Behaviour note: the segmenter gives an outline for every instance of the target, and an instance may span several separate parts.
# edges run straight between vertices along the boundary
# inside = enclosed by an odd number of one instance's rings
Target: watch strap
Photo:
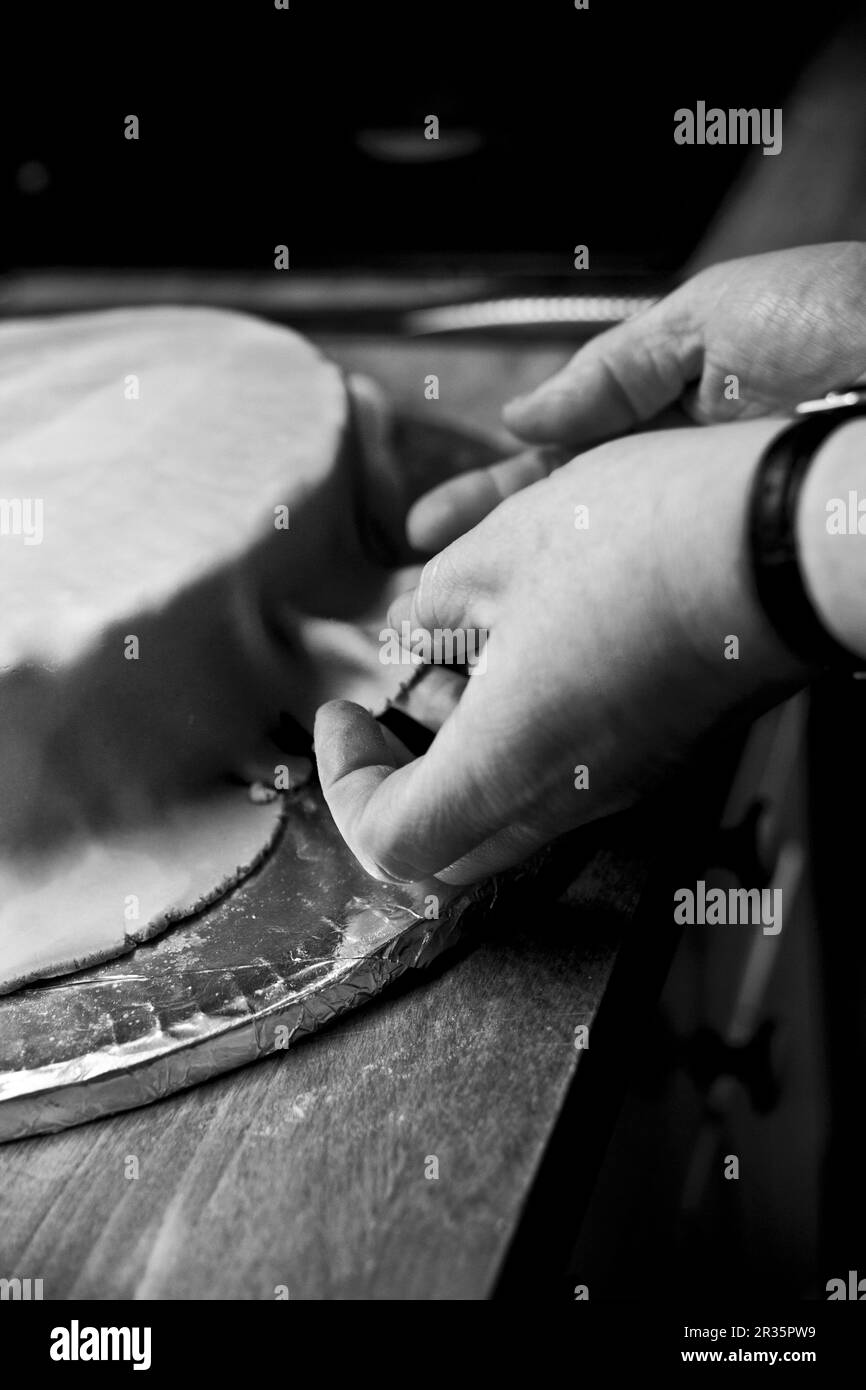
[[[798,503],[811,462],[820,445],[836,428],[854,418],[866,416],[866,398],[855,403],[836,406],[813,414],[804,414],[775,437],[763,453],[755,476],[749,510],[749,542],[754,582],[763,611],[786,646],[809,665],[827,671],[866,672],[866,658],[855,654],[830,633],[819,616],[808,593],[800,567],[796,534]]]

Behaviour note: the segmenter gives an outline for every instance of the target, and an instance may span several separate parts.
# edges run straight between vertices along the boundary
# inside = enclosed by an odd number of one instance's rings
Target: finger
[[[457,547],[453,546],[432,559],[422,571],[417,589],[398,596],[390,605],[387,620],[388,625],[380,634],[380,640],[388,641],[390,653],[400,650],[402,661],[427,668],[431,666],[469,668],[468,674],[486,670],[487,655],[486,648],[491,620],[480,617],[488,602],[480,566],[475,564],[471,591],[468,567],[458,559],[452,559]]]
[[[508,446],[504,441],[475,432],[465,425],[431,420],[429,413],[423,418],[409,416],[396,411],[393,447],[399,463],[399,471],[407,503],[411,503],[432,487],[450,477],[483,467],[496,461]]]
[[[470,604],[477,595],[477,580],[474,595],[471,589],[467,567],[461,562],[459,549],[453,545],[434,556],[422,569],[416,589],[398,595],[390,604],[386,621],[389,628],[396,632],[401,639],[408,635],[411,650],[415,649],[414,633],[424,636],[447,629],[460,628],[466,621]]]
[[[336,824],[354,855],[370,874],[385,881],[419,881],[460,860],[510,822],[509,801],[514,789],[505,786],[495,798],[489,792],[492,771],[510,776],[509,761],[498,756],[488,717],[473,690],[480,682],[469,681],[464,697],[427,752],[402,768],[397,768],[375,722],[365,709],[345,702],[334,702],[319,709],[315,730],[315,744],[322,790]]]
[[[383,734],[384,741],[389,753],[390,759],[395,767],[403,766],[412,760],[413,755],[399,736],[388,726],[377,719]]]
[[[393,702],[393,707],[430,732],[436,732],[451,715],[465,692],[467,676],[443,666],[431,666],[425,667],[423,677],[408,685],[407,689],[398,695]]]
[[[467,885],[520,864],[547,842],[549,837],[543,830],[517,825],[506,827],[451,865],[437,872],[436,877],[446,883],[454,885]]]
[[[477,524],[505,498],[548,476],[553,469],[568,461],[570,453],[557,448],[527,450],[515,456],[449,479],[422,496],[412,507],[407,518],[407,538],[413,549],[422,552],[440,550]]]
[[[351,374],[347,382],[364,483],[363,492],[368,499],[375,499],[375,533],[378,546],[383,547],[390,564],[406,561],[414,554],[406,539],[405,517],[408,507],[431,488],[450,477],[495,462],[503,449],[494,441],[461,427],[413,418],[392,407],[379,387],[362,375]]]
[[[504,411],[505,424],[519,436],[540,443],[557,443],[583,448],[641,425],[680,395],[685,385],[700,374],[704,349],[699,310],[699,293],[687,284],[648,310],[594,338],[579,350],[565,367],[528,396],[509,402]]]
[[[367,805],[381,782],[400,765],[388,732],[362,707],[347,701],[334,701],[321,707],[317,713],[314,728],[314,746],[322,790],[338,830],[364,869],[376,878],[406,881],[407,875],[387,869],[368,853],[363,842],[363,816]]]

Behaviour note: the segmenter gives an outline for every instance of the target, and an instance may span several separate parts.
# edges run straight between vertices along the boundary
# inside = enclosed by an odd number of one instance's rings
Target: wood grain
[[[273,1299],[280,1284],[296,1299],[469,1299],[489,1296],[556,1117],[579,1062],[574,1030],[578,1024],[592,1025],[637,895],[621,892],[624,878],[637,884],[638,864],[604,856],[609,889],[622,903],[618,913],[586,906],[599,898],[598,861],[588,867],[581,911],[511,904],[512,923],[501,913],[490,920],[491,935],[467,956],[444,964],[422,984],[378,1001],[287,1053],[152,1106],[54,1136],[18,1142],[0,1148],[0,1273],[43,1278],[48,1299]],[[138,1178],[124,1176],[128,1158],[138,1159]],[[438,1179],[425,1176],[431,1158],[438,1160]]]

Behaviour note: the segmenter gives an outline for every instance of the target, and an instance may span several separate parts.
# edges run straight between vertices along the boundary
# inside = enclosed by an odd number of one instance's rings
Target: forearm
[[[657,563],[668,597],[670,612],[728,707],[755,700],[768,703],[805,683],[814,673],[779,637],[759,601],[755,586],[748,537],[748,515],[754,480],[762,453],[786,423],[778,418],[711,428],[694,434],[687,463],[673,468],[658,503]],[[838,427],[816,453],[805,481],[797,512],[797,539],[802,573],[812,602],[826,628],[849,649],[866,657],[866,419]]]
[[[753,577],[748,534],[748,517],[753,485],[762,452],[785,427],[785,420],[776,418],[689,430],[688,452],[681,465],[672,470],[658,501],[657,564],[667,592],[670,610],[724,704],[734,706],[756,700],[770,702],[809,680],[809,669],[780,639],[759,601]],[[679,448],[679,436],[671,435],[671,448]]]

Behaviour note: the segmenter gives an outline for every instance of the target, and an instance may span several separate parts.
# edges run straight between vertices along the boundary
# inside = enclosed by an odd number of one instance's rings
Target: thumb
[[[486,793],[485,764],[491,763],[488,729],[470,708],[473,680],[467,691],[424,755],[401,767],[378,722],[362,707],[340,700],[325,705],[317,712],[314,740],[322,791],[336,824],[347,845],[369,874],[385,881],[413,882],[425,879],[466,856],[503,827],[507,820],[493,808]]]
[[[568,461],[569,452],[554,448],[532,448],[506,459],[462,473],[439,484],[414,503],[407,516],[406,529],[410,544],[420,553],[439,551],[470,530],[506,498],[546,477],[557,467]]]
[[[503,411],[505,423],[514,434],[537,443],[557,443],[581,449],[638,427],[678,398],[689,381],[699,376],[703,365],[703,334],[698,309],[698,294],[689,282],[647,310],[590,340],[560,371],[529,395],[511,401]]]
[[[374,877],[406,882],[422,880],[461,861],[512,822],[511,811],[526,791],[526,779],[517,759],[502,756],[503,720],[497,709],[495,677],[484,662],[473,671],[460,698],[424,755],[403,765],[386,740],[381,726],[364,708],[346,701],[334,701],[319,708],[313,733],[321,787],[339,831],[362,866]],[[473,569],[473,551],[460,542],[428,561],[415,592],[396,601],[388,617],[392,627],[408,612],[410,627],[428,632],[435,641],[442,630],[459,629],[475,612],[469,584]],[[483,651],[496,646],[496,634],[490,635]]]

